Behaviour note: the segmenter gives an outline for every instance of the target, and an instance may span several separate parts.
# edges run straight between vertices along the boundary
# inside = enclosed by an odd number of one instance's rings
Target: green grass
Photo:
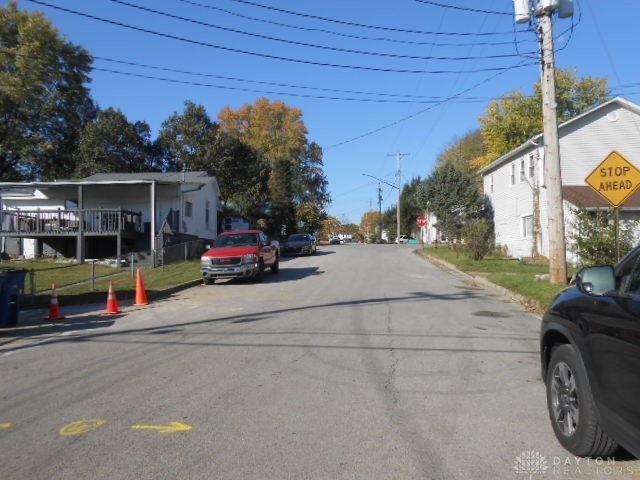
[[[33,298],[31,294],[31,273],[27,274],[25,280],[25,298],[23,307],[27,308],[31,306],[41,307],[49,304],[52,283],[56,283],[59,302],[63,305],[106,302],[110,281],[113,281],[118,300],[135,298],[136,286],[136,276],[131,274],[131,268],[117,268],[100,265],[96,265],[95,289],[92,289],[91,272],[91,264],[82,265],[56,264],[49,261],[32,261],[30,262],[1,262],[0,267],[23,268],[34,272],[36,290]],[[141,268],[146,292],[149,297],[171,288],[186,283],[200,279],[200,259],[168,265],[164,268]]]
[[[557,294],[567,286],[564,285],[552,284],[543,281],[535,282],[535,275],[549,273],[549,265],[542,263],[529,263],[515,259],[510,259],[490,257],[477,261],[467,257],[464,253],[456,252],[450,248],[430,248],[424,250],[424,254],[440,259],[453,265],[458,269],[469,274],[481,276],[498,285],[538,303],[542,308],[546,308]]]

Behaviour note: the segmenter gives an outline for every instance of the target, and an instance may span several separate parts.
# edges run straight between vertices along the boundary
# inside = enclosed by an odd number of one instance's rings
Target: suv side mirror
[[[593,295],[602,295],[615,290],[615,278],[613,266],[606,265],[608,266],[600,266],[583,268],[576,274],[576,286],[585,293]]]

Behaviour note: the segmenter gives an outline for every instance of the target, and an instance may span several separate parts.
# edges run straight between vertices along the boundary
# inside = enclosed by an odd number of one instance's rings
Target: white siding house
[[[98,174],[79,180],[67,180],[48,182],[0,182],[0,239],[2,251],[10,256],[21,255],[28,257],[47,255],[74,257],[78,259],[113,257],[140,251],[155,251],[167,245],[200,239],[209,241],[217,237],[220,194],[216,178],[208,176],[205,172],[151,173],[120,173]]]
[[[496,243],[505,246],[512,257],[528,257],[536,253],[545,256],[549,255],[548,219],[543,138],[542,134],[534,137],[481,170],[484,192],[489,199],[494,210]],[[612,151],[616,151],[640,168],[640,106],[623,98],[618,97],[564,123],[559,126],[560,151],[566,234],[570,240],[574,218],[571,212],[574,207],[603,208],[609,204],[586,184],[585,179]],[[623,220],[640,218],[640,195],[636,191],[621,208]],[[567,246],[567,258],[571,263],[576,259],[569,240]],[[539,218],[539,234],[535,235],[535,222]]]

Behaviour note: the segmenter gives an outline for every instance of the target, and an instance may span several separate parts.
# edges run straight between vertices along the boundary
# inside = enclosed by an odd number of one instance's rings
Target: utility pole
[[[550,283],[567,284],[566,248],[562,188],[560,148],[558,135],[555,75],[555,67],[552,17],[553,11],[541,11],[539,21],[539,27],[541,39],[542,68],[541,77],[542,100],[544,131],[545,162],[547,181],[548,227],[550,271]]]
[[[395,154],[388,154],[388,156],[396,156],[397,160],[397,188],[398,192],[397,201],[397,230],[396,243],[400,244],[400,235],[401,237],[400,228],[400,210],[401,188],[401,173],[400,164],[402,156],[408,156],[410,153],[402,153],[398,152]]]
[[[513,0],[516,23],[525,23],[530,22],[533,13],[538,19],[538,28],[540,36],[541,52],[541,81],[543,120],[545,176],[545,184],[547,192],[548,226],[550,273],[550,283],[567,284],[566,247],[562,187],[560,148],[558,135],[553,30],[552,15],[557,12],[560,18],[567,18],[573,16],[573,0],[537,0],[536,5],[532,8],[534,0]]]

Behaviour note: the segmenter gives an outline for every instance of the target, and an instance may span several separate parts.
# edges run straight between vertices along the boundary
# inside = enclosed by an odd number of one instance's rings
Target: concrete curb
[[[511,301],[518,303],[524,306],[533,313],[541,314],[545,309],[536,301],[505,288],[490,281],[483,277],[469,274],[460,270],[454,265],[450,263],[419,250],[416,250],[415,253],[436,266],[440,269],[456,275],[467,281],[507,298]]]

